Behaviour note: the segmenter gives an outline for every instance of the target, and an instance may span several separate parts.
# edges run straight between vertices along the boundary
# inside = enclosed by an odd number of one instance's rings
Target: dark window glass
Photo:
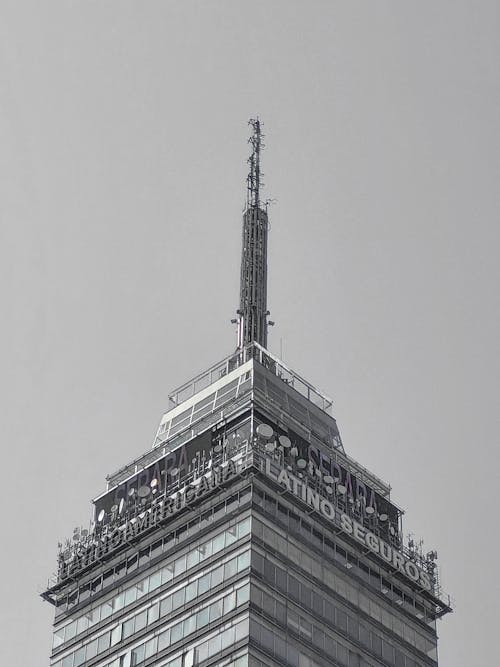
[[[110,647],[110,631],[99,637],[98,640],[97,652],[100,653],[106,650]]]
[[[290,575],[288,579],[288,587],[290,596],[294,599],[298,601],[300,601],[300,585],[298,581],[294,577]]]
[[[324,610],[324,618],[331,622],[331,623],[335,623],[335,608],[333,604],[329,601],[325,599]]]
[[[263,609],[269,616],[274,617],[274,608],[275,604],[274,603],[274,599],[269,595],[265,593],[263,595]]]
[[[277,566],[276,569],[276,585],[278,589],[284,592],[288,591],[287,590],[287,575],[285,571],[281,568]]]
[[[203,575],[198,581],[198,594],[201,595],[207,592],[210,588],[210,573]]]
[[[276,610],[275,608],[276,619],[279,623],[285,625],[286,623],[286,606],[280,602],[276,601]]]
[[[382,642],[381,637],[380,637],[372,631],[371,635],[372,643],[372,649],[374,653],[378,656],[382,656]]]
[[[143,565],[149,562],[150,549],[148,546],[147,548],[140,551],[139,554],[139,565]]]
[[[123,623],[123,637],[124,639],[130,636],[134,633],[134,628],[135,618],[133,618],[128,620]]]
[[[267,558],[264,563],[264,574],[265,578],[270,584],[274,585],[275,577],[275,567]]]
[[[347,632],[347,614],[343,611],[339,609],[337,609],[336,618],[336,624],[342,631]]]
[[[260,554],[253,550],[252,549],[251,557],[251,561],[252,569],[261,574],[263,574],[264,570],[264,559]]]
[[[213,588],[223,582],[223,566],[219,566],[219,567],[215,569],[212,573],[211,580],[211,587]]]
[[[319,594],[314,591],[313,590],[312,599],[312,607],[316,614],[323,615],[323,598]]]
[[[369,631],[364,625],[360,624],[359,629],[359,639],[362,645],[366,647],[370,647],[370,635]]]
[[[313,642],[316,646],[322,650],[324,649],[325,633],[320,629],[315,626],[313,626]]]
[[[135,555],[129,558],[127,562],[127,570],[128,572],[132,571],[136,569],[138,564],[138,556],[136,553]]]

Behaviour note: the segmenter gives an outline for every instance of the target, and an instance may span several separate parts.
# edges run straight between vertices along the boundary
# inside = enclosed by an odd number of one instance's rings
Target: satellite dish
[[[334,480],[332,476],[328,475],[324,477],[324,482],[327,484],[333,484]]]
[[[383,521],[387,521],[388,517],[389,516],[385,513],[383,513],[379,515],[379,517],[380,521],[385,522]]]
[[[218,443],[214,446],[213,451],[216,453],[220,453],[222,450],[222,445],[219,443]]]
[[[153,478],[150,483],[151,488],[153,488],[157,486],[158,484],[158,480],[155,478]]]
[[[261,424],[257,427],[256,431],[257,435],[265,440],[268,440],[273,437],[274,433],[272,427],[267,424]]]
[[[325,487],[326,493],[331,494],[333,493],[333,488],[330,486]]]
[[[73,535],[73,539],[74,541],[78,541],[79,539],[79,535],[78,533],[74,533]]]
[[[135,494],[135,490],[136,489],[133,488],[129,489],[128,494],[128,495],[130,498],[134,496]]]
[[[98,522],[102,522],[105,516],[105,511],[103,508],[99,513],[97,518]]]
[[[86,529],[83,529],[81,532],[81,536],[83,537],[87,537],[89,533],[90,532]]]
[[[367,508],[366,506],[366,514],[369,515],[373,515],[375,511],[373,507],[372,506],[368,506]]]
[[[395,534],[395,530],[393,526],[391,525],[390,524],[389,529],[390,534],[394,536]]]
[[[347,490],[345,486],[340,484],[337,487],[337,493],[343,495],[345,494]]]
[[[80,528],[78,526],[73,529],[73,533],[75,534],[80,532]]]
[[[125,506],[125,500],[122,498],[120,501],[118,510],[119,514],[122,514],[123,511]]]
[[[177,468],[172,468],[170,472],[171,476],[176,477],[179,473],[179,469]]]
[[[279,442],[282,447],[287,449],[291,447],[291,442],[289,438],[286,436],[282,435],[280,436],[279,437]]]
[[[298,459],[297,462],[297,467],[301,469],[304,469],[307,465],[307,461],[304,459]]]
[[[145,498],[150,494],[151,490],[149,486],[140,486],[138,490],[138,496],[141,498]]]
[[[266,451],[267,451],[271,452],[275,450],[276,446],[276,444],[273,440],[272,442],[268,442],[265,447]]]
[[[118,510],[118,504],[117,506],[116,504],[111,507],[111,513],[115,514]]]

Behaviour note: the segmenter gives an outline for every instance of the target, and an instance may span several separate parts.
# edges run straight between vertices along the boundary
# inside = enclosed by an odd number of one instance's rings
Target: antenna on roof
[[[232,321],[238,324],[237,348],[241,349],[252,342],[256,342],[267,349],[267,328],[274,323],[268,321],[269,312],[267,308],[267,263],[268,225],[267,202],[263,206],[260,197],[260,191],[263,184],[261,180],[260,159],[261,150],[264,146],[260,119],[250,119],[249,124],[253,130],[249,140],[251,152],[248,162],[250,169],[247,179],[247,199],[243,219],[243,228],[240,285],[240,305],[237,313],[239,318]]]

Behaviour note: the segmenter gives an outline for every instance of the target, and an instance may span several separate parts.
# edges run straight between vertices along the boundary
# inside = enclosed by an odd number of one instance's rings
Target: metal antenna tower
[[[267,349],[267,326],[273,323],[266,321],[269,314],[267,307],[267,259],[268,227],[267,204],[264,209],[260,200],[260,189],[263,184],[261,180],[260,159],[261,150],[264,146],[260,120],[252,119],[248,122],[252,129],[252,133],[248,141],[251,146],[251,153],[248,162],[250,169],[247,179],[247,199],[243,217],[242,253],[241,260],[240,287],[240,305],[238,311],[238,348],[241,349],[252,342],[256,342]]]

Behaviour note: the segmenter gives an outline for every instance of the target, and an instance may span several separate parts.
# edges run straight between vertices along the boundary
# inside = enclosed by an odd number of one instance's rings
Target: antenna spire
[[[248,162],[250,169],[247,179],[247,199],[243,217],[243,228],[240,285],[240,305],[238,311],[238,348],[240,349],[255,341],[267,349],[267,328],[271,323],[266,320],[269,314],[267,307],[267,260],[268,226],[267,206],[263,209],[260,197],[260,190],[263,185],[261,181],[260,156],[263,146],[263,136],[259,119],[250,119],[249,124],[253,130],[249,140],[251,152]]]

